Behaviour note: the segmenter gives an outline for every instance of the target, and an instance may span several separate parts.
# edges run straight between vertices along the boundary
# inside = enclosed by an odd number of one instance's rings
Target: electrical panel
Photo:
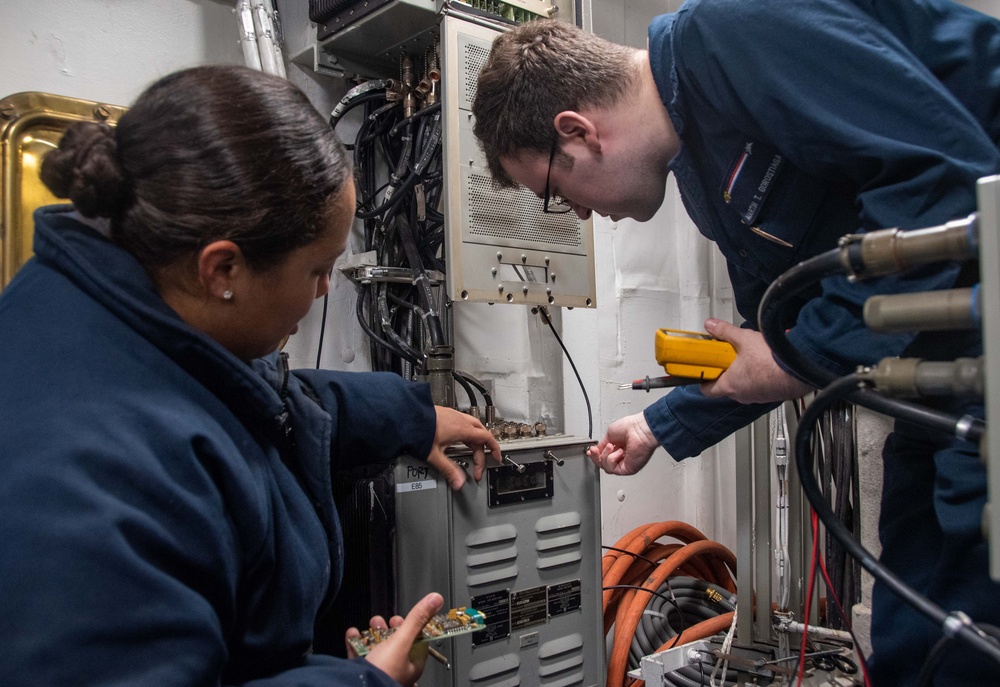
[[[444,156],[447,178],[444,192],[449,253],[448,294],[453,300],[518,303],[579,307],[597,307],[592,220],[582,221],[574,214],[547,214],[542,212],[542,200],[526,188],[496,190],[473,132],[474,119],[471,110],[478,73],[485,63],[497,30],[445,15],[442,25],[443,102],[445,106]]]
[[[396,598],[396,611],[404,613],[431,590],[443,593],[445,608],[467,606],[485,614],[486,629],[431,643],[450,660],[450,668],[428,659],[420,684],[439,687],[519,685],[523,687],[586,687],[602,684],[605,676],[601,576],[600,492],[597,469],[584,453],[592,441],[564,436],[549,436],[501,442],[505,465],[491,462],[480,484],[470,479],[460,491],[452,491],[427,463],[403,457],[375,483],[368,474],[353,488],[341,489],[338,504],[346,538],[371,541],[388,535],[384,542],[350,556],[340,597],[348,601],[369,595],[380,604],[354,613],[387,613],[385,598]],[[395,551],[394,565],[372,563],[382,550]],[[456,461],[472,463],[467,452],[452,455]],[[394,584],[391,595],[384,590]]]
[[[556,6],[539,0],[478,1],[437,3],[431,0],[366,0],[348,3],[330,3],[317,27],[316,67],[357,78],[379,79],[405,81],[405,64],[440,64],[440,93],[442,129],[441,133],[443,189],[438,210],[444,216],[447,295],[457,301],[576,307],[597,307],[592,220],[581,221],[575,214],[547,214],[542,211],[542,200],[526,188],[496,189],[473,132],[474,120],[471,110],[478,74],[488,57],[493,40],[508,27],[523,20],[552,14]],[[438,71],[425,66],[426,73]]]

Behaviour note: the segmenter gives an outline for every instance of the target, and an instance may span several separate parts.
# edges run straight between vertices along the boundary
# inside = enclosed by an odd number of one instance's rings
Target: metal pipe
[[[280,42],[277,36],[273,5],[270,0],[255,0],[252,6],[252,13],[262,71],[284,77],[286,73],[280,47]]]
[[[806,630],[810,636],[823,637],[849,642],[853,645],[853,638],[849,632],[809,624],[808,628],[803,624],[796,621],[787,621],[779,624],[776,629],[780,632],[787,632],[801,635]]]
[[[249,0],[239,0],[236,4],[236,11],[241,32],[240,43],[244,56],[246,66],[258,70],[262,69],[260,57],[257,45],[257,39],[251,7]]]

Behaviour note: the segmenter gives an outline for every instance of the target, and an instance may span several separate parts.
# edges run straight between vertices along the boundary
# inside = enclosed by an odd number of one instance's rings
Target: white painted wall
[[[126,106],[152,81],[177,69],[208,63],[243,63],[235,20],[231,13],[232,3],[215,0],[146,0],[139,2],[124,0],[33,0],[29,2],[2,0],[0,15],[0,92],[3,96],[22,91],[39,91]]]
[[[654,332],[661,327],[702,331],[704,319],[712,316],[731,321],[732,294],[722,257],[711,243],[701,236],[685,213],[672,177],[664,205],[654,218],[643,224],[628,219],[615,223],[602,218],[595,221],[598,262],[598,309],[595,323],[584,323],[582,317],[567,318],[567,336],[577,325],[596,334],[601,426],[594,433],[598,437],[612,420],[641,411],[670,390],[643,392],[617,389],[619,384],[638,378],[663,374],[654,359]],[[637,476],[602,475],[602,507],[605,542],[611,544],[639,524],[668,520],[682,520],[702,530],[709,537],[735,549],[735,450],[731,439],[697,457],[678,462],[660,448]]]
[[[617,384],[648,375],[662,374],[654,359],[654,331],[661,327],[703,331],[703,321],[710,316],[732,321],[732,292],[722,257],[712,243],[702,237],[687,216],[671,176],[664,204],[656,216],[644,224],[625,219],[615,224],[604,218],[595,218],[599,308],[596,313],[571,313],[565,320],[567,338],[587,338],[597,362],[591,374],[599,388],[600,427],[595,427],[595,437],[600,437],[608,424],[617,418],[639,412],[667,391],[618,391]],[[611,544],[639,524],[668,520],[683,520],[735,551],[735,442],[730,439],[696,457],[677,462],[660,448],[638,476],[602,476],[602,511],[605,544]],[[678,10],[682,0],[626,0],[622,2],[592,1],[592,30],[608,40],[645,49],[648,24],[655,15]],[[579,422],[580,404],[568,390],[570,379],[564,370],[568,416]]]

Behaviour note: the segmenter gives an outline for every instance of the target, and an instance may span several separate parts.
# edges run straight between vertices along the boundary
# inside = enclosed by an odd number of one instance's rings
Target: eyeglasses
[[[551,149],[543,198],[543,212],[549,214],[563,214],[571,212],[572,208],[565,199],[557,195],[550,196],[550,179],[552,166],[554,158],[558,145],[558,140],[556,140]]]

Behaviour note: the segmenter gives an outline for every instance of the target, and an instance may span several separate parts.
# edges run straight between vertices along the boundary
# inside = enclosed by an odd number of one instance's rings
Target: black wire
[[[798,377],[818,388],[825,387],[838,379],[836,374],[819,366],[792,345],[785,334],[784,318],[789,310],[788,303],[796,294],[826,277],[844,273],[838,249],[833,249],[796,265],[778,277],[767,289],[761,301],[759,312],[760,332],[776,357]],[[864,389],[844,395],[846,400],[890,416],[906,420],[930,429],[950,434],[955,431],[955,418],[916,404],[886,397]],[[963,437],[973,443],[978,442],[984,431],[984,422],[970,417],[971,426]]]
[[[636,558],[638,558],[646,562],[654,568],[658,567],[658,564],[648,557],[619,548],[613,546],[603,545],[600,548],[610,550],[630,555]]]
[[[434,113],[441,109],[441,103],[439,102],[432,105],[427,106],[410,116],[399,121],[389,132],[389,136],[394,136],[400,127],[412,123],[418,119]]]
[[[932,684],[933,677],[946,653],[945,650],[953,643],[953,637],[943,636],[935,643],[922,666],[914,687],[927,687]],[[977,626],[987,634],[995,638],[1000,638],[1000,629],[990,624],[981,623]]]
[[[470,410],[478,407],[475,394],[471,384],[466,380],[464,376],[453,370],[452,374],[453,378],[461,385],[468,395],[470,402]]]
[[[364,308],[363,303],[364,299],[369,292],[369,285],[364,285],[361,292],[358,297],[356,310],[359,323],[373,345],[386,350],[401,358],[408,358],[407,354],[388,341],[384,339],[373,330],[365,319],[363,313]]]
[[[853,536],[853,532],[837,519],[823,497],[816,482],[810,444],[813,428],[823,411],[835,402],[848,395],[855,397],[860,394],[855,391],[863,381],[859,375],[853,374],[837,380],[823,389],[805,409],[797,432],[795,445],[796,463],[803,492],[825,526],[828,534],[837,538],[849,553],[857,559],[866,570],[899,597],[942,629],[952,622],[953,618],[934,603],[905,584],[898,576],[875,559]],[[973,624],[958,623],[958,628],[952,630],[955,635],[1000,664],[1000,643]],[[959,421],[951,418],[952,427]]]
[[[544,320],[549,327],[566,356],[579,384],[584,397],[587,408],[588,416],[588,438],[593,438],[593,417],[590,400],[581,377],[571,356],[555,328],[545,308],[540,306],[539,310]]]
[[[800,263],[783,273],[770,284],[761,300],[758,312],[758,325],[761,333],[775,355],[801,379],[818,388],[826,386],[836,378],[835,374],[819,366],[793,346],[785,335],[785,319],[789,313],[788,303],[796,294],[827,277],[845,273],[841,263],[839,249],[833,249]]]
[[[642,656],[647,655],[663,647],[668,637],[677,636],[698,623],[735,610],[734,606],[728,599],[728,590],[697,578],[680,576],[674,578],[672,586],[666,580],[664,584],[677,604],[679,618],[676,626],[671,622],[670,613],[664,613],[662,607],[658,606],[656,599],[651,600],[637,625],[629,646],[629,656],[632,664],[638,665]],[[674,639],[670,644],[675,646],[678,640]]]
[[[414,277],[414,282],[424,309],[427,314],[426,319],[433,347],[443,347],[446,343],[440,318],[433,310],[433,296],[428,275],[423,267],[409,223],[404,217],[398,217],[396,223],[399,235]]]
[[[390,316],[385,289],[378,294],[377,301],[377,306],[382,330],[388,336],[390,341],[404,354],[404,358],[413,364],[416,365],[422,362],[422,353],[416,350],[397,332],[391,327],[392,317]]]
[[[321,320],[321,324],[317,349],[316,366],[317,371],[321,366],[321,356],[325,333],[329,299],[329,291],[324,295],[323,306],[323,310]]]
[[[358,96],[348,104],[348,105],[340,114],[335,121],[331,115],[329,122],[331,128],[336,129],[336,127],[346,114],[357,106],[376,100],[385,100],[385,92],[382,90],[375,90]]]
[[[861,650],[860,645],[852,628],[852,624],[845,611],[843,597],[838,596],[836,592],[828,582],[827,587],[833,598],[833,601],[838,613],[843,622],[843,627],[849,633],[858,656],[862,663],[866,660]],[[828,575],[830,570],[826,570],[827,575],[822,575],[822,566],[816,565],[817,570],[825,580]],[[832,615],[828,610],[827,615],[828,625],[833,625],[829,621]]]
[[[923,664],[917,678],[916,687],[928,687],[931,683],[934,675],[945,653],[945,649],[953,642],[953,637],[942,636],[934,645]]]
[[[637,585],[629,585],[619,584],[615,585],[602,586],[602,591],[617,589],[630,589],[648,592],[649,594],[662,599],[673,606],[678,611],[682,624],[686,624],[683,612],[675,600],[660,592]]]
[[[475,377],[468,373],[463,371],[458,371],[458,373],[481,393],[487,406],[492,406],[494,405],[492,397],[489,393],[487,387]]]

